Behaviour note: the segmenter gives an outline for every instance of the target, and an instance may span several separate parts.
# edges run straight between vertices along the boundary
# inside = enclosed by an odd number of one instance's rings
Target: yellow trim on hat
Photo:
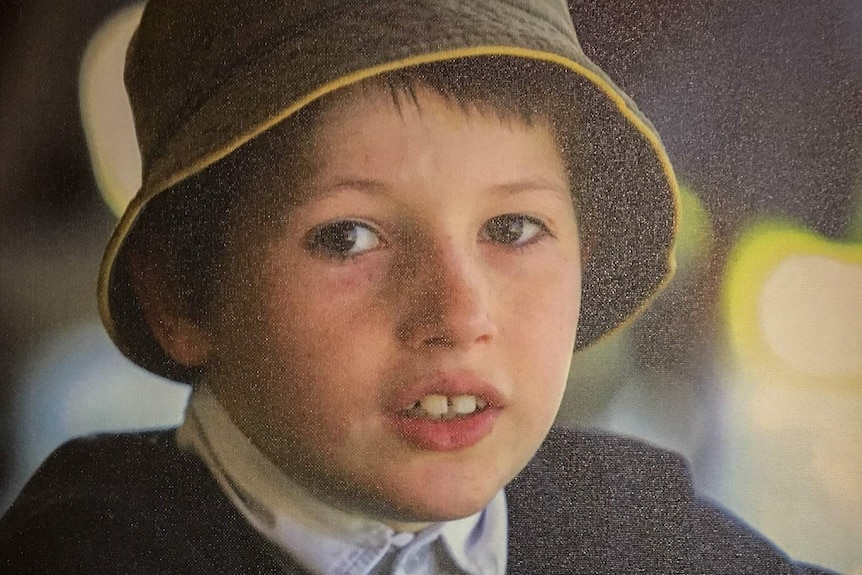
[[[434,62],[480,56],[512,56],[557,64],[569,69],[594,84],[613,101],[620,113],[646,138],[660,162],[674,199],[674,236],[678,225],[679,213],[679,188],[672,165],[657,134],[629,104],[620,91],[599,73],[571,59],[551,52],[508,46],[496,46],[490,45],[431,52],[366,68],[340,77],[309,93],[268,120],[258,125],[220,150],[206,156],[188,168],[160,182],[148,182],[145,175],[142,188],[132,201],[112,234],[101,265],[98,284],[99,310],[111,339],[119,345],[127,343],[117,337],[118,331],[109,306],[109,288],[111,272],[120,247],[146,203],[161,192],[215,163],[255,137],[275,126],[312,102],[332,92],[386,72]],[[668,255],[668,272],[664,279],[642,303],[640,307],[612,329],[605,333],[603,337],[629,324],[639,311],[648,306],[669,282],[675,270],[674,250],[672,245]]]

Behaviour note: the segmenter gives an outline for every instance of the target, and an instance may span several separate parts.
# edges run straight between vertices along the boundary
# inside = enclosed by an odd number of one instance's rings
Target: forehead
[[[247,172],[245,191],[264,196],[275,192],[287,208],[307,199],[298,193],[306,182],[335,160],[343,159],[343,154],[379,154],[406,123],[423,123],[425,130],[412,136],[420,142],[451,134],[454,126],[462,127],[479,123],[492,124],[509,131],[529,131],[532,137],[553,141],[554,156],[567,156],[568,145],[560,139],[551,112],[521,107],[523,96],[513,96],[504,102],[500,97],[484,98],[479,94],[459,94],[419,81],[399,81],[394,83],[384,79],[371,79],[339,90],[314,103],[262,135],[238,152],[248,157],[250,161],[243,162]],[[492,150],[501,143],[488,131],[473,130],[473,137],[483,150]],[[381,155],[373,158],[385,167],[387,156]]]
[[[428,193],[440,193],[434,188],[444,182],[457,183],[473,193],[490,184],[509,182],[550,171],[555,178],[561,170],[561,152],[546,120],[538,117],[529,120],[504,115],[480,102],[462,104],[420,85],[409,93],[390,93],[377,89],[347,95],[325,109],[318,125],[312,147],[314,183],[324,185],[340,178],[379,179],[385,185],[427,188]]]

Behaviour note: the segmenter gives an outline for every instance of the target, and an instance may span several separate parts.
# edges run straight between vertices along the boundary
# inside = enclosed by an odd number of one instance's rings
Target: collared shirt
[[[417,533],[396,532],[385,524],[337,509],[319,500],[286,476],[238,429],[222,406],[205,385],[199,385],[192,394],[184,423],[177,432],[178,445],[200,456],[227,496],[255,529],[286,552],[303,567],[316,574],[349,575],[417,575],[421,574],[502,575],[505,571],[507,544],[507,523],[505,498],[502,491],[480,512],[462,519],[434,524]]]

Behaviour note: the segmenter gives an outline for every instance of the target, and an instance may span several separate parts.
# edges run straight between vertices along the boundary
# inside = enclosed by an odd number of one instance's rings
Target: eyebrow
[[[381,195],[388,186],[382,182],[367,179],[357,178],[343,178],[321,185],[310,185],[308,191],[303,194],[297,194],[299,197],[293,206],[298,207],[308,204],[313,201],[320,201],[328,199],[347,189],[359,191],[368,195]]]
[[[516,195],[520,193],[539,191],[545,190],[553,192],[562,198],[567,200],[571,200],[571,194],[569,185],[560,181],[550,180],[540,176],[536,176],[517,180],[491,186],[491,190],[506,196]]]
[[[384,192],[390,186],[384,182],[372,179],[348,177],[346,178],[340,178],[318,189],[318,192],[324,195],[331,195],[337,193],[343,189],[357,190],[370,195],[378,195]]]
[[[506,197],[522,193],[546,190],[559,195],[562,199],[571,200],[570,187],[562,182],[548,179],[537,176],[491,185],[488,190]],[[390,185],[377,180],[361,178],[342,178],[322,186],[317,186],[311,195],[299,203],[306,203],[313,199],[317,200],[326,199],[335,195],[345,189],[355,190],[373,196],[383,194]]]

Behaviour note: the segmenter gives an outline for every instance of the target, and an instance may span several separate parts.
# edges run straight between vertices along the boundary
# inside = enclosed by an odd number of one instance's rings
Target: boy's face
[[[580,254],[578,231],[563,160],[548,125],[539,119],[531,125],[487,111],[467,111],[421,88],[415,104],[405,100],[396,108],[389,92],[354,90],[322,111],[306,175],[290,188],[282,184],[278,164],[253,177],[262,197],[296,194],[275,227],[238,226],[230,242],[228,269],[204,332],[209,346],[205,366],[208,383],[245,434],[289,476],[333,505],[401,527],[474,514],[523,468],[545,436],[559,407],[573,350],[580,300]]]

